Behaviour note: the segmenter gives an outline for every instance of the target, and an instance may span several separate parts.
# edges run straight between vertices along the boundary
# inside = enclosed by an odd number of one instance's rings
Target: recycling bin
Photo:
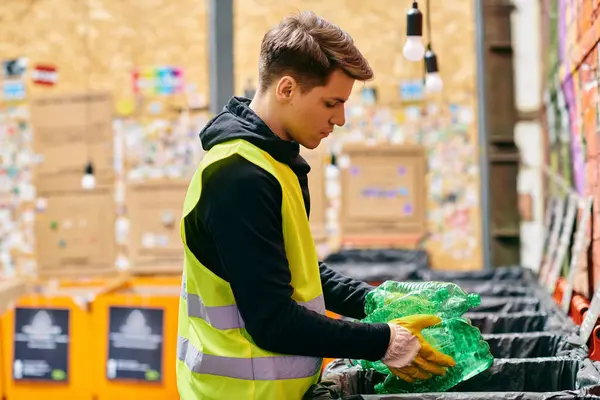
[[[422,271],[430,268],[428,253],[424,250],[386,248],[381,249],[343,249],[337,252],[329,254],[323,261],[327,264],[334,263],[340,263],[349,264],[353,263],[378,264],[402,264],[408,266],[413,266]]]
[[[575,333],[578,329],[567,317],[555,312],[538,311],[540,312],[523,311],[525,312],[505,313],[475,313],[469,312],[464,314],[464,317],[470,320],[473,326],[479,328],[482,334],[501,333],[511,333],[532,332],[551,331],[567,333]]]
[[[543,307],[540,300],[536,297],[520,296],[508,296],[504,297],[500,296],[496,297],[489,296],[482,296],[480,305],[472,308],[470,312],[489,312],[500,313],[523,312],[527,311],[532,312],[541,311]]]
[[[600,375],[597,364],[588,359],[572,359],[568,357],[546,357],[542,358],[514,359],[496,359],[489,369],[459,384],[447,392],[443,393],[391,394],[376,394],[375,389],[376,385],[384,380],[384,376],[373,370],[363,370],[358,367],[348,367],[344,360],[336,360],[325,372],[321,381],[310,388],[302,399],[307,400],[352,399],[359,398],[373,400],[398,400],[402,399],[423,400],[452,399],[461,400],[522,399],[531,400],[554,399],[600,399],[600,383]]]
[[[17,299],[26,292],[26,285],[25,281],[16,279],[5,279],[7,280],[0,279],[0,318],[6,310],[12,308],[12,307]],[[6,388],[4,380],[4,374],[0,372],[0,398],[4,399],[6,395]],[[0,366],[4,366],[3,361],[5,356],[3,347],[4,347],[3,341],[0,339]],[[1,317],[0,319],[0,338],[2,337],[2,331],[3,327]]]
[[[179,398],[176,384],[175,367],[177,340],[178,310],[181,294],[181,276],[176,276],[132,278],[128,283],[119,289],[96,298],[93,309],[92,322],[94,333],[92,342],[96,350],[94,354],[94,395],[97,400],[132,399],[158,400]]]
[[[419,274],[422,280],[454,282],[459,281],[476,281],[493,282],[514,281],[530,283],[535,283],[537,279],[532,271],[526,268],[515,266],[499,267],[491,269],[472,271],[450,271],[428,270],[421,270]]]
[[[502,281],[504,282],[482,281],[456,281],[455,283],[467,292],[480,294],[482,296],[490,296],[494,297],[505,296],[511,297],[520,296],[537,296],[538,294],[539,288],[532,285],[524,284],[520,282],[510,282]]]
[[[123,283],[123,279],[118,278],[110,280],[99,279],[85,280],[58,280],[34,285],[29,293],[19,298],[13,307],[2,316],[2,350],[4,354],[1,371],[5,387],[6,400],[28,400],[40,398],[53,397],[63,400],[84,400],[93,398],[92,390],[93,382],[90,365],[93,331],[91,327],[91,304],[95,297],[114,289]]]
[[[369,283],[376,286],[387,280],[405,281],[419,279],[419,271],[429,270],[429,258],[427,252],[423,250],[397,249],[344,249],[329,255],[322,261],[329,267],[346,276]]]
[[[372,263],[356,262],[354,263],[327,263],[328,267],[348,277],[361,281],[366,282],[376,287],[387,280],[400,281],[412,281],[418,279],[416,267],[393,263]]]
[[[2,399],[6,399],[6,386],[4,380],[4,374],[0,372],[0,398]],[[3,348],[4,346],[3,342],[0,338],[0,365],[3,369],[4,367],[4,363],[5,353]],[[0,320],[0,337],[1,339],[2,337],[2,333],[3,327],[1,319]]]
[[[560,332],[520,332],[518,333],[490,334],[483,334],[482,337],[488,343],[491,352],[494,358],[540,358],[565,356],[575,359],[583,359],[587,357],[588,349],[586,345],[582,343],[578,336],[573,334],[564,334]]]

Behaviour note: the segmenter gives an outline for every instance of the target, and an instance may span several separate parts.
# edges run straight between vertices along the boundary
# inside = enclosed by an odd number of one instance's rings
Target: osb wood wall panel
[[[241,94],[249,79],[256,83],[260,45],[264,33],[288,14],[302,10],[309,9],[340,26],[350,34],[361,51],[368,59],[376,75],[374,83],[377,87],[382,104],[396,103],[398,98],[397,84],[400,80],[420,77],[423,73],[423,64],[406,61],[402,55],[402,48],[405,42],[406,12],[413,0],[379,0],[375,1],[351,0],[283,0],[276,2],[265,0],[234,0],[234,23],[235,33],[234,54],[236,92]],[[466,91],[472,95],[472,103],[475,107],[475,20],[473,0],[439,1],[432,0],[431,9],[432,38],[446,89],[444,95],[447,101],[464,101]],[[420,9],[425,13],[425,0],[420,2]],[[355,89],[360,89],[361,85],[357,84]]]
[[[430,196],[428,212],[431,237],[427,243],[433,265],[438,268],[451,269],[479,269],[482,263],[481,240],[481,213],[479,207],[479,177],[477,164],[475,23],[474,4],[472,0],[431,1],[431,17],[433,46],[437,55],[445,87],[443,95],[433,101],[441,109],[447,109],[450,104],[457,104],[469,111],[472,119],[464,133],[441,133],[435,123],[425,122],[421,128],[421,138],[427,142],[430,169],[429,178]],[[235,91],[241,95],[249,80],[256,84],[260,43],[265,32],[286,15],[307,8],[339,25],[351,35],[362,52],[368,59],[375,73],[375,80],[368,84],[377,87],[378,107],[391,108],[392,112],[401,111],[403,106],[399,100],[398,85],[401,81],[423,77],[423,63],[410,63],[401,56],[405,38],[406,12],[413,0],[379,0],[375,1],[353,0],[283,0],[276,2],[265,0],[236,0],[235,5],[235,56]],[[364,85],[355,84],[353,99]],[[425,1],[420,1],[421,10],[425,13]],[[441,186],[442,195],[435,195],[435,190]],[[410,133],[404,136],[410,142]]]
[[[48,1],[25,0],[21,1],[3,1],[0,10],[0,59],[9,59],[24,56],[29,58],[31,67],[37,63],[54,64],[59,71],[58,84],[52,88],[30,85],[28,96],[44,93],[60,93],[80,92],[86,89],[111,92],[115,100],[130,96],[132,92],[131,70],[135,67],[171,66],[184,68],[184,79],[208,97],[207,1],[203,0],[55,0]]]
[[[59,73],[58,84],[52,88],[29,85],[28,98],[45,93],[70,93],[88,90],[111,92],[115,101],[131,95],[131,71],[135,66],[146,67],[166,65],[184,68],[185,81],[192,84],[208,98],[208,65],[207,0],[25,0],[21,1],[4,1],[0,9],[0,60],[24,56],[29,57],[31,67],[37,63],[55,64]],[[398,107],[398,84],[401,80],[422,77],[422,63],[409,63],[401,57],[405,36],[405,14],[412,0],[380,0],[373,2],[358,0],[282,0],[278,2],[263,0],[236,0],[234,4],[235,50],[235,94],[242,94],[248,78],[256,81],[259,47],[264,32],[286,15],[300,9],[310,9],[340,25],[350,33],[377,73],[375,81],[381,106]],[[459,103],[470,108],[476,116],[474,13],[473,0],[457,0],[453,2],[432,1],[431,17],[434,44],[445,85],[443,104]],[[480,266],[480,216],[478,210],[472,208],[467,218],[469,234],[476,238],[475,250],[457,256],[442,245],[443,238],[428,241],[435,266],[450,268],[471,268]],[[454,204],[442,206],[436,203],[431,210],[450,218],[465,211]],[[462,141],[476,149],[476,121],[472,121],[467,138]],[[455,173],[444,181],[445,188],[465,184]],[[433,153],[447,152],[457,147],[450,142],[434,146]],[[448,237],[463,237],[457,228],[446,233]],[[469,157],[469,163],[476,163],[475,149]],[[442,234],[442,228],[435,228],[433,234]],[[455,243],[451,247],[459,250],[462,244]],[[459,166],[460,173],[466,176],[463,167]]]

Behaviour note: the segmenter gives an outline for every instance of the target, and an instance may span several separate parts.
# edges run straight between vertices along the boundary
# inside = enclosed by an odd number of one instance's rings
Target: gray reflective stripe
[[[182,297],[186,300],[189,317],[201,318],[215,328],[221,330],[237,328],[244,328],[244,322],[240,314],[236,305],[218,306],[206,306],[198,295],[187,293],[183,284],[182,287]],[[310,301],[299,304],[311,310],[325,315],[325,306],[323,296],[321,295]]]
[[[321,295],[311,300],[303,303],[301,302],[297,303],[305,307],[310,310],[314,311],[321,314],[325,314],[326,310],[323,295]]]
[[[199,296],[194,294],[187,294],[187,300],[188,316],[193,317],[201,318],[215,328],[221,330],[237,328],[244,328],[244,322],[240,314],[236,305],[220,306],[205,306]]]
[[[186,338],[178,337],[177,350],[178,359],[184,362],[191,371],[200,374],[207,374],[247,380],[275,380],[305,378],[313,376],[319,372],[323,361],[319,358],[299,356],[281,356],[245,358],[226,357],[204,354],[195,348]]]

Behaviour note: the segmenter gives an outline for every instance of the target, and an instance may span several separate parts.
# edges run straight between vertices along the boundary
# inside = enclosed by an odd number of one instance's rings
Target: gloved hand
[[[412,315],[406,317],[395,319],[389,322],[391,333],[390,344],[386,353],[382,360],[395,375],[408,382],[430,379],[434,375],[443,376],[446,372],[445,368],[454,366],[455,362],[451,357],[436,350],[424,339],[420,333],[422,329],[435,325],[442,321],[437,317],[432,315]]]

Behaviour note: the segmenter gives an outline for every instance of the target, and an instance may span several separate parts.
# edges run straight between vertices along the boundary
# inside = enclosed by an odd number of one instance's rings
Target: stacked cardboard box
[[[34,184],[37,191],[37,212],[35,226],[37,269],[38,277],[76,276],[80,277],[106,274],[114,271],[115,252],[114,233],[115,210],[114,203],[114,184],[112,116],[113,109],[111,97],[104,93],[84,93],[43,97],[32,101],[31,115],[34,134],[33,147],[40,160],[34,171]],[[82,179],[89,161],[93,166],[96,186],[88,190],[82,187]]]

